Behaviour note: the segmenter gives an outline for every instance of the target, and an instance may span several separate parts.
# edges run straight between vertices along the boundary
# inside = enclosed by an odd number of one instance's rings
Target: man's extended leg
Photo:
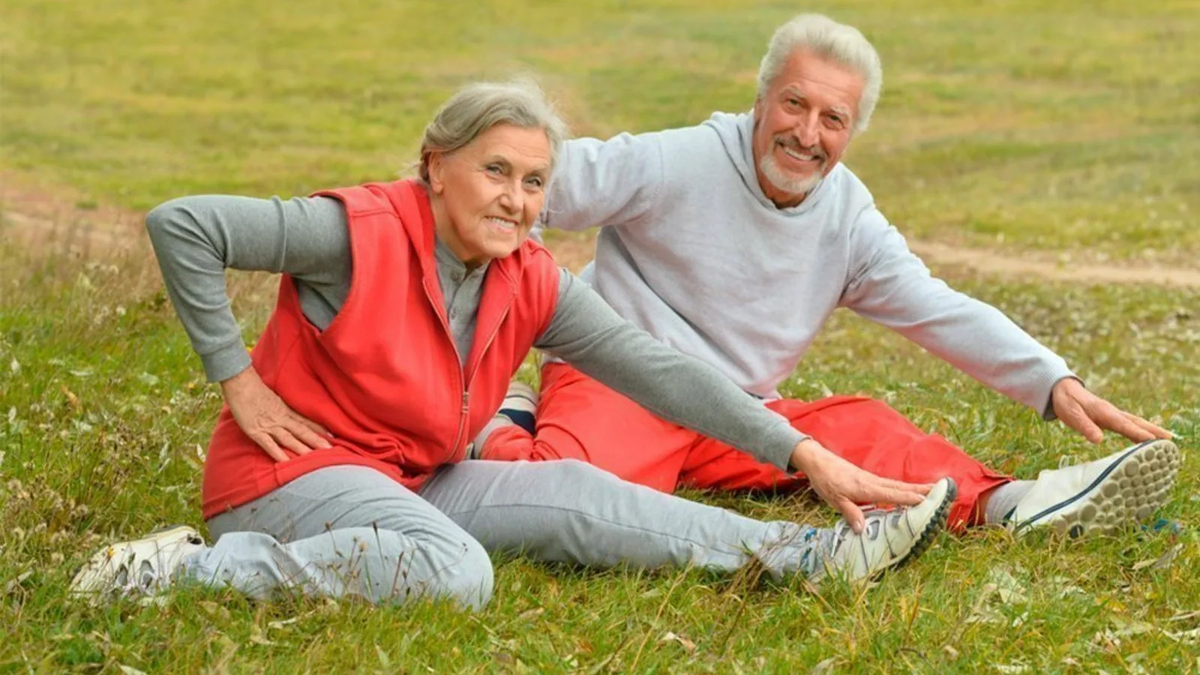
[[[959,487],[958,497],[950,514],[950,526],[956,530],[983,521],[976,506],[983,494],[1013,480],[989,469],[941,436],[924,433],[886,403],[862,397],[835,396],[811,403],[785,399],[768,403],[769,407],[789,419],[794,427],[811,436],[828,449],[858,466],[879,476],[915,483],[931,483],[943,477],[952,477]],[[681,470],[680,485],[706,489],[787,491],[806,485],[801,474],[791,475],[718,441],[706,439],[692,447]]]
[[[791,491],[808,485],[802,474],[790,474],[732,447],[660,419],[627,398],[565,364],[548,364],[543,370],[542,396],[538,409],[536,437],[511,424],[491,434],[483,450],[483,459],[516,460],[580,459],[600,467],[624,479],[670,493],[680,486],[725,490]],[[896,480],[931,483],[945,476],[956,480],[959,492],[950,518],[953,529],[984,522],[978,504],[983,493],[1013,480],[991,470],[942,437],[924,433],[885,403],[866,398],[838,396],[810,403],[786,399],[766,404],[834,453],[875,474]]]

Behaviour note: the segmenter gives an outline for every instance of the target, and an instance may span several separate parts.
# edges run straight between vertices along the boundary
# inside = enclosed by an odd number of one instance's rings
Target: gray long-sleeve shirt
[[[172,200],[147,214],[147,225],[170,297],[211,382],[225,380],[250,366],[250,359],[230,307],[223,271],[228,268],[285,272],[294,278],[303,313],[320,330],[328,326],[341,308],[351,285],[352,259],[345,211],[338,201],[326,198],[260,199],[226,196],[201,196]],[[596,293],[563,269],[555,315],[534,345],[555,355],[664,418],[730,444],[785,470],[793,448],[807,437],[709,366],[679,353],[619,317]],[[486,266],[470,270],[439,242],[435,257],[454,339],[460,354],[469,354]]]

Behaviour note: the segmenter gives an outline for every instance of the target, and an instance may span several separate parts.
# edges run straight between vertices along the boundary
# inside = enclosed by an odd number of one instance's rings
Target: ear
[[[444,153],[439,151],[430,151],[426,160],[428,170],[430,187],[434,194],[440,195],[444,189],[443,175],[444,169]]]

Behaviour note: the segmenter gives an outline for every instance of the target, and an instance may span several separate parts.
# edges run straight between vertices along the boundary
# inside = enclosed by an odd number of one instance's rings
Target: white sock
[[[984,514],[986,524],[1002,524],[1006,522],[1009,514],[1016,508],[1017,504],[1033,487],[1035,481],[1023,480],[1018,480],[1003,485],[993,491]]]

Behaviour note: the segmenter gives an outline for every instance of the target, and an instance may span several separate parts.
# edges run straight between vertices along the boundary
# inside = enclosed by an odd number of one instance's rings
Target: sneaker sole
[[[957,485],[951,478],[949,482],[945,497],[913,545],[900,559],[871,576],[872,579],[877,579],[885,573],[901,569],[914,560],[920,557],[932,544],[934,540],[947,525],[949,512],[957,497]]]
[[[1166,501],[1181,464],[1181,455],[1174,443],[1164,440],[1153,440],[1137,445],[1112,464],[1085,489],[1071,498],[1042,511],[1017,527],[1018,533],[1036,526],[1051,526],[1056,532],[1073,538],[1096,532],[1113,534],[1134,522],[1146,520]]]
[[[111,588],[110,569],[115,573],[116,569],[134,559],[141,550],[151,546],[150,552],[155,553],[164,545],[176,539],[185,539],[197,534],[190,526],[179,525],[164,528],[153,532],[141,539],[106,546],[90,558],[74,577],[70,585],[70,594],[79,597],[95,596]]]

